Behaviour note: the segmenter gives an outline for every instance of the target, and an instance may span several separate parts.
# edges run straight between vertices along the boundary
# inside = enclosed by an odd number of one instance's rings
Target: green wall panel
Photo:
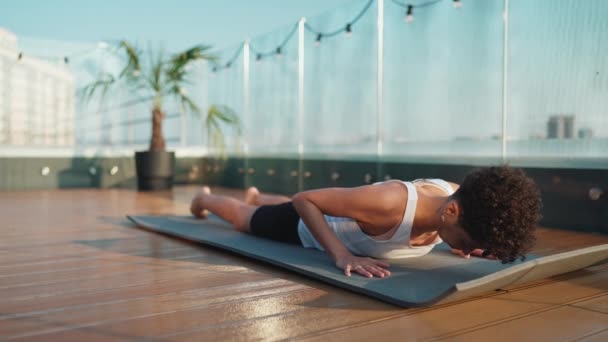
[[[358,186],[388,179],[412,180],[418,178],[440,178],[460,183],[468,173],[478,167],[470,165],[451,165],[393,162],[377,163],[371,160],[341,160],[311,159],[302,161],[292,158],[237,158],[219,159],[190,157],[176,159],[175,184],[205,184],[242,189],[253,185],[263,191],[291,195],[299,191],[327,187],[347,187]],[[608,169],[524,168],[527,174],[536,181],[541,190],[544,204],[542,224],[551,227],[608,233]],[[116,187],[136,189],[136,181],[134,159],[127,157],[114,158],[0,158],[0,191],[69,188],[104,188]],[[599,191],[600,197],[594,200],[589,194],[593,191]],[[40,171],[48,166],[48,174],[44,175]]]

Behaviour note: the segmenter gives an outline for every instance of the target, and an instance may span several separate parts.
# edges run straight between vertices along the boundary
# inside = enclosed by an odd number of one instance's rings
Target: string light
[[[97,50],[97,48],[93,49],[89,48],[88,49],[62,55],[56,54],[58,55],[39,55],[41,54],[29,55],[33,58],[38,59],[42,59],[55,62],[54,63],[67,65],[70,64],[70,60],[74,61],[73,60]],[[25,56],[25,51],[19,51],[17,55],[17,61],[23,60]],[[103,44],[108,44],[101,41],[98,45],[98,49]]]
[[[307,23],[304,24],[304,28],[308,31],[316,35],[315,46],[319,46],[322,39],[336,36],[344,32],[348,38],[352,35],[352,26],[363,17],[363,16],[371,7],[375,0],[369,0],[358,14],[344,26],[336,30],[328,32],[321,32],[314,29]],[[283,49],[295,34],[297,31],[299,26],[299,22],[294,25],[292,29],[278,46],[273,50],[267,51],[269,52],[258,51],[249,43],[249,50],[256,54],[256,61],[261,61],[263,57],[275,54],[277,60],[282,59]],[[229,61],[233,62],[236,61],[242,50],[242,44]],[[214,69],[217,71],[225,69],[220,67]],[[432,0],[435,1],[444,1],[442,0]],[[404,4],[400,4],[400,6],[405,6]]]
[[[347,23],[344,28],[329,32],[320,32],[315,30],[307,23],[303,26],[309,31],[316,34],[316,39],[314,44],[316,47],[320,46],[322,37],[328,38],[335,36],[341,32],[345,32],[346,37],[352,37],[352,25],[359,20],[370,7],[374,0],[369,0],[365,6],[354,19]],[[410,23],[414,21],[414,8],[424,8],[436,5],[445,0],[429,0],[425,2],[414,5],[401,2],[397,0],[392,0],[393,3],[401,7],[406,8],[405,22]],[[275,50],[276,58],[281,59],[283,53],[282,49],[293,36],[297,30],[298,24],[296,24],[292,30]],[[226,63],[224,67],[219,66],[214,66],[211,70],[215,73],[223,69],[227,69],[231,68],[233,62],[237,59],[241,52],[242,45],[233,57]],[[260,63],[264,56],[268,56],[272,54],[272,50],[265,53],[256,53],[256,61]],[[452,4],[455,9],[459,9],[463,7],[463,0],[452,0]],[[103,40],[97,43],[97,49],[105,49],[109,48],[109,44]],[[17,58],[18,62],[22,60],[24,56],[24,52],[19,52]],[[66,65],[69,64],[70,56],[63,56],[63,60]],[[139,77],[140,71],[134,69],[133,74],[134,77]],[[250,50],[256,51],[250,46]]]
[[[331,31],[323,32],[315,30],[307,21],[304,25],[304,28],[308,31],[316,35],[315,46],[319,46],[322,38],[329,38],[334,37],[340,34],[345,33],[346,37],[352,37],[352,26],[363,17],[364,14],[369,10],[371,6],[374,2],[374,0],[369,0],[359,13],[351,20],[344,26],[338,29]]]
[[[304,22],[304,28],[308,31],[316,36],[314,43],[315,47],[319,47],[323,38],[327,39],[338,35],[344,32],[347,37],[352,37],[352,27],[369,9],[375,0],[369,0],[359,13],[342,28],[337,29],[333,31],[323,32],[315,30],[308,22]],[[447,0],[428,0],[423,2],[422,0],[414,5],[403,2],[399,0],[390,0],[396,5],[407,10],[404,20],[408,24],[414,21],[414,8],[423,9],[439,4]],[[250,51],[256,54],[256,61],[259,62],[266,56],[270,56],[274,53],[277,60],[282,59],[283,49],[291,39],[297,31],[298,27],[298,22],[293,27],[293,28],[280,44],[273,50],[266,52],[258,52],[253,46],[249,45]],[[242,50],[242,44],[234,55],[224,67],[214,67],[212,71],[216,72],[230,67],[232,62],[236,61]],[[463,5],[462,0],[452,0],[453,7],[457,9],[462,8]]]
[[[371,6],[374,1],[369,0],[365,6],[356,17],[346,24],[344,28],[329,32],[320,32],[315,30],[306,22],[303,28],[317,35],[313,46],[317,47],[320,46],[322,38],[327,38],[332,37],[344,32],[347,38],[352,36],[352,25],[358,21]],[[406,8],[405,22],[410,23],[414,21],[414,8],[424,8],[436,5],[445,0],[430,0],[415,5],[404,3],[398,0],[392,0],[393,3],[403,8]],[[296,24],[292,30],[280,44],[275,48],[275,54],[277,59],[281,59],[283,53],[282,49],[289,41],[297,30],[298,24]],[[242,44],[232,58],[222,67],[217,65],[212,68],[213,74],[223,69],[230,69],[233,63],[238,57],[242,50]],[[264,56],[268,56],[272,54],[272,50],[264,53],[256,53],[256,61],[260,63]],[[459,9],[463,7],[463,0],[452,0],[452,4],[455,9]],[[97,43],[97,49],[105,49],[109,48],[109,44],[103,40]],[[66,65],[69,64],[70,56],[63,56],[63,61]],[[19,52],[17,58],[18,62],[22,60],[24,56],[24,52]],[[134,69],[133,74],[134,77],[139,77],[140,71]],[[250,48],[254,53],[256,51],[250,46]]]
[[[407,23],[411,23],[414,19],[413,12],[413,5],[408,5],[406,15],[405,20]]]

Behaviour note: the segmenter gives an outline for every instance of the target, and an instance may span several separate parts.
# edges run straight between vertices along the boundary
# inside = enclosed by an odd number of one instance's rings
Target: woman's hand
[[[485,254],[485,251],[482,249],[475,249],[468,254],[465,254],[462,250],[456,249],[451,249],[452,253],[460,256],[464,258],[469,259],[471,255],[472,256],[480,257],[488,259],[495,260],[497,259],[494,255],[490,254]]]
[[[360,257],[351,255],[347,255],[336,259],[336,266],[341,269],[343,269],[346,276],[350,276],[351,272],[355,272],[365,277],[371,278],[375,276],[381,278],[388,277],[391,273],[385,268],[389,268],[389,264],[385,262],[367,257]]]

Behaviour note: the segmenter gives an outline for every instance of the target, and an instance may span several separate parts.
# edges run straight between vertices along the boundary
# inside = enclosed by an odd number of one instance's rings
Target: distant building
[[[48,62],[19,52],[16,35],[0,27],[0,144],[17,145],[74,145],[74,122],[75,90],[74,76],[66,67]]]
[[[575,115],[554,115],[549,118],[547,126],[548,131],[547,134],[547,138],[552,139],[569,139],[574,138],[575,126],[574,128],[575,119]]]

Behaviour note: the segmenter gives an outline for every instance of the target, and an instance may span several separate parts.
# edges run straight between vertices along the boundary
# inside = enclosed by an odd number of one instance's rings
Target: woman
[[[262,194],[255,188],[248,189],[245,202],[211,193],[208,187],[202,187],[192,200],[191,211],[196,217],[205,218],[208,210],[229,222],[238,230],[271,239],[326,251],[348,277],[354,272],[367,277],[385,277],[390,275],[388,263],[376,259],[387,259],[423,256],[443,240],[459,254],[466,257],[473,255],[500,259],[504,264],[523,256],[533,246],[535,225],[540,218],[541,198],[536,184],[519,169],[502,166],[477,170],[467,175],[461,185],[437,179],[419,179],[412,182],[390,181],[352,188],[330,188],[300,192],[291,198]]]

